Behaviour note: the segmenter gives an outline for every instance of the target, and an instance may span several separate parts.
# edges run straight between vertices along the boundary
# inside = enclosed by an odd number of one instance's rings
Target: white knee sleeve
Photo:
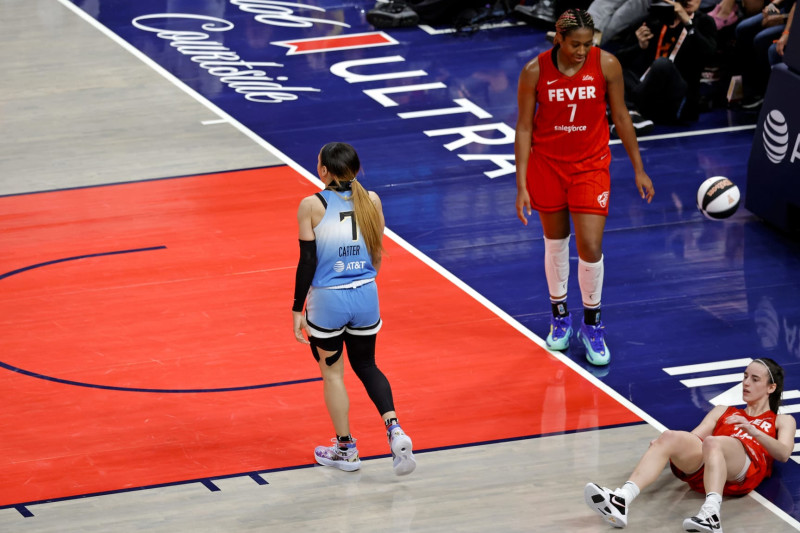
[[[588,263],[579,258],[578,267],[578,278],[584,307],[593,308],[599,307],[601,302],[602,291],[604,275],[604,270],[603,255],[597,263]]]
[[[563,239],[552,239],[544,238],[545,252],[545,272],[551,300],[561,300],[566,297],[569,274],[569,245],[570,235]]]

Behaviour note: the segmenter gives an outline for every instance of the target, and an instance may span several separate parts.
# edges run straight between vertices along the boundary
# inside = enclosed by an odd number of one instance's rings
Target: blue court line
[[[317,377],[297,380],[251,385],[231,387],[211,388],[181,389],[165,389],[130,387],[114,386],[74,381],[45,375],[23,369],[0,361],[0,367],[13,372],[35,378],[62,384],[96,389],[116,391],[144,393],[183,394],[232,392],[241,391],[262,389],[283,386],[288,386],[306,383],[321,381],[322,377]]]
[[[213,481],[243,477],[250,477],[259,485],[269,485],[268,481],[261,476],[264,474],[312,468],[319,466],[315,463],[253,471],[174,482],[149,485],[56,498],[27,502],[23,502],[5,505],[0,505],[0,510],[14,508],[25,518],[35,517],[28,507],[32,506],[109,495],[148,490],[160,488],[187,485],[197,483],[214,492],[222,491]],[[575,434],[602,429],[609,429],[645,425],[646,421],[628,423],[605,426],[601,428],[589,428],[507,438],[414,450],[414,454],[420,454],[439,451],[518,441],[535,439],[566,434]],[[366,461],[389,458],[392,454],[383,454],[367,457],[361,457],[362,461]]]
[[[274,164],[248,168],[233,169],[195,173],[190,174],[133,180],[77,186],[43,190],[39,191],[32,191],[0,195],[0,199],[5,198],[61,192],[126,185],[144,183],[183,179],[199,178],[211,175],[242,172],[288,166],[284,162],[279,162]]]
[[[160,250],[168,248],[163,245],[153,247],[125,250],[116,251],[82,255],[54,260],[36,264],[25,267],[2,274],[0,274],[0,280],[7,278],[11,276],[35,269],[65,262],[98,257],[120,255],[124,254]]]
[[[218,492],[222,490],[209,479],[201,480],[201,484],[205,486],[209,491],[214,492]]]
[[[81,382],[54,377],[26,370],[4,362],[0,360],[0,367],[16,373],[39,379],[67,385],[106,390],[130,392],[178,394],[205,393],[231,392],[293,385],[312,382],[321,381],[322,377],[318,377],[289,381],[232,387],[193,389],[164,389],[129,387],[113,386]],[[59,259],[28,266],[0,275],[0,280],[38,268],[66,262],[84,259],[150,251],[162,250],[168,248],[162,245],[153,247],[89,254]]]
[[[682,138],[716,134],[721,133],[726,133],[750,130],[755,130],[757,126],[755,123],[751,125],[745,125],[719,128],[700,130],[691,130],[679,132],[653,135],[638,137],[637,142],[677,138]],[[621,139],[613,139],[609,141],[609,145],[621,144]]]

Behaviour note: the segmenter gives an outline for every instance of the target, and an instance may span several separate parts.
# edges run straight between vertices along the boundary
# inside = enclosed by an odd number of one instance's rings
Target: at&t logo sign
[[[790,149],[790,140],[788,124],[786,119],[782,113],[777,109],[773,109],[768,114],[763,125],[763,132],[762,136],[764,149],[767,157],[772,163],[779,164],[783,161]],[[788,161],[793,164],[796,159],[800,158],[800,133],[795,140],[794,145]]]

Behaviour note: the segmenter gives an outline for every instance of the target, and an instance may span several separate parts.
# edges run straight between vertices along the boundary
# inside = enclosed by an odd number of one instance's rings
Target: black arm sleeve
[[[295,281],[294,300],[292,311],[299,312],[303,310],[307,294],[314,276],[317,264],[316,247],[316,241],[309,241],[299,240],[300,250],[300,256],[297,268]]]

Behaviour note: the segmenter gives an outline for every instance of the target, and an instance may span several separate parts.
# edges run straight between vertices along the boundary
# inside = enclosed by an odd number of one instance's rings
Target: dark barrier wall
[[[800,25],[797,31],[790,35],[785,60],[789,60],[788,50],[793,49],[794,53],[791,58],[793,67],[783,64],[774,66],[754,137],[748,167],[745,201],[745,207],[768,223],[795,236],[800,237]]]

